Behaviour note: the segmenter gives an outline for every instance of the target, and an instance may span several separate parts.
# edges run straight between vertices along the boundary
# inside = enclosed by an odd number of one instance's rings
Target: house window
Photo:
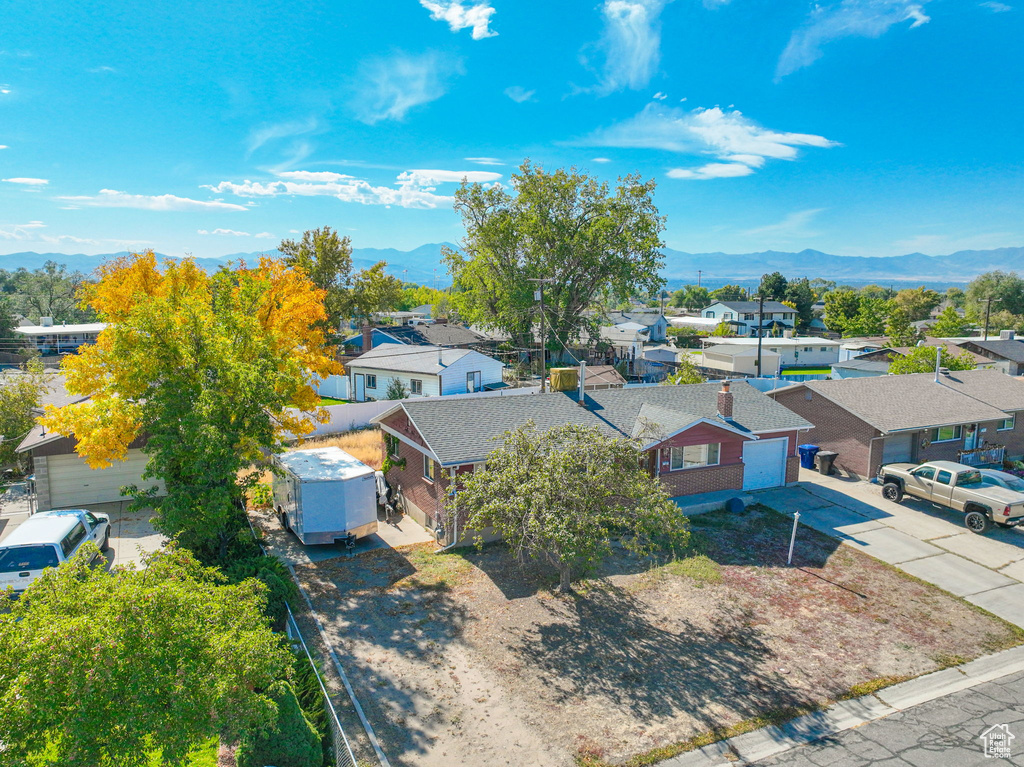
[[[712,443],[710,444],[696,445],[670,448],[670,470],[675,470],[718,465],[720,452],[720,443]]]
[[[1013,430],[1015,426],[1015,413],[1010,415],[1010,417],[998,423],[997,430],[1002,431]]]
[[[725,312],[723,315],[723,320],[728,320],[732,319],[733,315],[732,312]]]
[[[812,347],[805,347],[802,349],[806,352],[810,352],[813,350]]]
[[[820,351],[822,352],[826,352],[828,351],[828,347],[820,347]]]
[[[716,317],[714,311],[708,310],[710,311],[706,311],[704,317],[707,318],[712,318]]]
[[[377,385],[377,376],[373,374],[367,374],[365,378],[365,387],[368,389],[376,389]]]
[[[422,394],[423,392],[422,379],[410,379],[410,390],[411,394]]]
[[[752,313],[747,313],[743,315],[743,319],[746,320],[754,320],[755,315]]]
[[[937,442],[946,442],[960,440],[962,437],[962,425],[948,426],[935,428],[930,430],[930,441],[934,443]]]
[[[388,455],[395,458],[399,457],[399,446],[400,442],[398,438],[390,434],[385,434],[384,438],[386,450]]]
[[[434,460],[424,455],[423,460],[423,477],[431,482],[435,481],[436,469]]]

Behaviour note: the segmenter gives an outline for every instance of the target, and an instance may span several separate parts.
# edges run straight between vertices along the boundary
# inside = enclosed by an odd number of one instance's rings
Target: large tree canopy
[[[920,346],[912,349],[904,356],[896,357],[890,364],[889,373],[895,375],[899,374],[922,373],[934,372],[936,365],[936,353],[940,355],[940,366],[952,370],[968,370],[975,369],[976,365],[973,358],[968,351],[964,351],[955,355],[948,351],[945,347]]]
[[[1006,311],[1014,315],[1024,315],[1024,280],[1014,272],[993,271],[977,276],[967,287],[965,299],[968,312],[975,320],[983,320],[987,310],[993,312]]]
[[[318,288],[325,291],[324,303],[327,316],[324,324],[334,331],[338,331],[342,318],[347,314],[349,307],[352,266],[352,249],[349,237],[339,237],[337,232],[328,226],[304,232],[301,240],[283,239],[277,248],[288,266],[303,270]]]
[[[611,537],[622,534],[625,547],[643,553],[659,545],[678,551],[688,540],[688,521],[669,498],[658,481],[640,466],[645,453],[638,441],[611,438],[596,428],[569,424],[542,431],[531,422],[503,435],[503,444],[490,454],[484,469],[469,475],[455,502],[470,513],[469,525],[478,530],[492,525],[517,555],[527,554],[548,560],[560,572],[560,590],[569,591],[573,575],[585,573],[611,552]]]
[[[607,184],[574,169],[548,172],[526,160],[511,180],[514,194],[501,187],[464,183],[456,194],[455,208],[460,212],[467,231],[460,252],[446,250],[446,262],[455,284],[453,303],[463,319],[507,332],[516,344],[527,346],[533,341],[533,328],[540,320],[538,303],[534,299],[535,285],[530,278],[550,278],[545,288],[545,313],[550,336],[564,342],[582,335],[589,322],[584,311],[597,302],[614,305],[618,300],[656,292],[663,283],[657,274],[664,264],[660,234],[665,224],[653,201],[654,182],[627,175],[611,193]]]
[[[255,268],[223,269],[210,277],[191,260],[165,262],[161,271],[152,252],[112,260],[100,268],[100,281],[85,290],[85,299],[108,324],[96,343],[63,361],[68,391],[92,398],[60,409],[49,408],[43,420],[49,429],[78,439],[77,451],[95,469],[124,458],[132,440],[143,434],[150,459],[143,479],[161,478],[166,482],[167,497],[144,500],[155,505],[158,529],[169,536],[176,536],[205,560],[222,557],[242,524],[238,470],[260,459],[265,451],[277,451],[289,435],[307,433],[313,428],[303,413],[326,419],[309,374],[322,378],[341,369],[324,350],[324,295],[303,272],[266,258]]]
[[[173,549],[150,555],[144,570],[121,569],[110,572],[89,565],[96,546],[91,545],[61,568],[47,569],[20,599],[0,595],[0,737],[5,765],[60,765],[64,767],[131,767],[150,764],[153,752],[161,752],[163,764],[180,764],[190,749],[213,736],[224,735],[229,742],[248,729],[265,729],[277,719],[277,706],[263,691],[287,673],[292,660],[280,637],[272,632],[262,611],[265,587],[253,578],[229,587],[215,571],[201,568],[186,551]]]
[[[37,358],[24,364],[21,371],[6,371],[0,375],[0,468],[15,463],[19,460],[16,448],[35,423],[35,411],[39,406],[46,382],[46,376],[42,364]]]

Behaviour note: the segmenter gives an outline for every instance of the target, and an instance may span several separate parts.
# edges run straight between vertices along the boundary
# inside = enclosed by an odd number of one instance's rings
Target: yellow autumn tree
[[[326,418],[310,378],[341,372],[326,347],[323,331],[324,295],[303,272],[271,259],[262,259],[254,269],[243,264],[208,275],[191,260],[157,262],[153,251],[114,259],[99,268],[99,279],[85,288],[81,299],[108,325],[96,343],[63,361],[68,391],[90,399],[60,409],[48,408],[42,420],[48,429],[77,439],[77,452],[95,469],[125,458],[128,448],[138,441],[149,457],[143,480],[164,480],[167,495],[157,498],[154,487],[129,489],[137,505],[153,505],[158,529],[211,563],[225,558],[245,524],[238,470],[279,449],[288,436],[306,434]]]

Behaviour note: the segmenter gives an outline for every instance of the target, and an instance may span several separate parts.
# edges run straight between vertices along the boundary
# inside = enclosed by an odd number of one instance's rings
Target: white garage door
[[[788,449],[788,438],[763,440],[751,440],[744,443],[743,450],[744,473],[743,490],[753,490],[781,486],[785,484],[786,456]]]
[[[90,504],[125,500],[120,494],[121,486],[136,484],[141,488],[159,484],[162,492],[164,484],[141,480],[141,475],[148,458],[140,449],[129,450],[126,460],[117,462],[107,469],[92,469],[77,454],[50,456],[47,460],[51,508],[72,508]]]
[[[883,464],[898,462],[912,462],[912,456],[913,434],[910,433],[887,436],[883,442]]]

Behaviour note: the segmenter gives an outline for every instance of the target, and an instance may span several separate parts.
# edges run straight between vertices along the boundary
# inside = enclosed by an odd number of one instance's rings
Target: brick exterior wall
[[[729,464],[711,467],[686,469],[660,475],[660,482],[671,497],[727,490],[738,490],[742,489],[744,468],[742,463]]]
[[[432,483],[423,476],[424,454],[412,446],[399,441],[399,459],[404,459],[406,466],[395,466],[388,471],[386,478],[390,486],[404,497],[407,512],[415,521],[431,530],[435,529],[439,518],[442,514],[442,507],[448,485],[439,466],[435,468],[437,478]]]
[[[798,456],[789,456],[786,460],[786,484],[789,485],[795,483],[799,480],[799,474],[800,464]]]
[[[813,424],[815,428],[800,435],[803,441],[839,453],[834,465],[837,469],[860,478],[868,478],[875,475],[881,458],[881,441],[876,441],[872,450],[872,439],[881,434],[876,429],[829,400],[804,388],[800,388],[793,391],[781,391],[770,394],[778,402]],[[807,399],[809,393],[812,399]]]

